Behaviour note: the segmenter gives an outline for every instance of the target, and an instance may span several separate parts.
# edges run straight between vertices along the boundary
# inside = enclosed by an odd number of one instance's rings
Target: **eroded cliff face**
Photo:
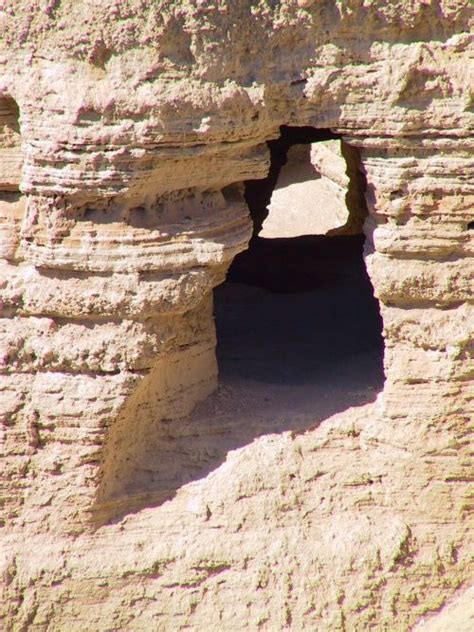
[[[473,396],[472,217],[473,189],[472,4],[468,0],[395,2],[226,2],[79,1],[29,2],[18,0],[0,5],[0,221],[2,332],[0,419],[2,467],[1,614],[5,628],[14,630],[277,629],[305,630],[408,629],[423,615],[437,610],[472,578],[469,554],[473,536],[469,449]],[[167,503],[141,484],[129,458],[150,440],[159,424],[185,415],[217,386],[211,290],[222,281],[233,257],[245,248],[253,230],[244,197],[243,181],[266,177],[270,163],[266,141],[279,137],[280,125],[331,129],[358,151],[367,182],[366,263],[384,319],[386,383],[376,404],[333,417],[307,433],[266,436],[228,455],[226,463],[204,479],[185,486]]]

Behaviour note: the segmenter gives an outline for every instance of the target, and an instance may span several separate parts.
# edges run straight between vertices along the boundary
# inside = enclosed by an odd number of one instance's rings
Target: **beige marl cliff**
[[[370,2],[359,0],[296,1],[6,0],[0,3],[0,222],[1,290],[0,416],[2,483],[0,560],[2,628],[13,630],[409,630],[421,617],[438,610],[473,580],[472,463],[469,442],[473,416],[472,222],[474,161],[472,156],[474,7],[469,0]],[[265,177],[270,165],[266,141],[278,137],[280,125],[329,127],[359,152],[367,181],[366,262],[384,320],[386,384],[375,405],[333,417],[307,433],[266,436],[229,454],[226,462],[206,478],[186,486],[165,504],[140,466],[140,455],[162,424],[186,414],[217,386],[211,290],[222,281],[233,257],[246,247],[252,228],[243,194],[243,181]]]

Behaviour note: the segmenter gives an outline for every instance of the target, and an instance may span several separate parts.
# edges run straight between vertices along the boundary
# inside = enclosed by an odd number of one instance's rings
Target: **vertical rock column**
[[[18,106],[14,100],[8,97],[2,97],[0,101],[0,257],[12,257],[18,244],[19,226],[24,214],[24,199],[19,190],[23,160],[22,156]]]
[[[393,440],[401,442],[419,440],[428,449],[436,444],[436,452],[455,457],[467,447],[468,422],[473,406],[473,345],[474,309],[472,303],[472,281],[474,270],[472,262],[473,239],[468,224],[472,216],[474,197],[473,178],[474,164],[467,145],[461,141],[415,138],[385,147],[364,148],[363,157],[368,183],[367,197],[370,214],[365,226],[368,238],[366,263],[377,295],[380,301],[384,324],[386,381],[382,399],[385,416],[393,420]],[[462,458],[453,467],[455,471],[451,476],[465,478]]]
[[[311,163],[322,178],[324,185],[333,196],[343,205],[345,213],[340,217],[345,220],[344,224],[328,231],[327,235],[343,235],[360,234],[367,214],[367,207],[364,194],[366,186],[365,179],[361,167],[360,157],[357,148],[342,140],[332,140],[323,142],[313,143],[311,147]]]
[[[15,379],[11,379],[9,367],[9,345],[2,342],[6,329],[11,329],[8,325],[11,314],[8,303],[3,296],[3,292],[8,284],[8,273],[5,269],[6,274],[0,274],[0,362],[0,458],[2,462],[2,475],[0,483],[0,527],[4,526],[8,517],[15,515],[21,503],[22,493],[21,489],[27,466],[28,442],[24,432],[20,432],[14,421],[15,413],[21,407],[20,394],[26,387],[27,379],[22,375],[18,375]],[[20,225],[24,215],[25,199],[19,189],[20,185],[23,159],[22,155],[18,105],[12,98],[5,96],[0,98],[0,261],[14,260],[19,241]]]

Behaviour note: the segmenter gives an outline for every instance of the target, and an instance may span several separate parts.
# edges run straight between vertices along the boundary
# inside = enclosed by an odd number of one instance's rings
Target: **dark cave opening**
[[[248,249],[236,257],[228,273],[226,282],[215,290],[215,313],[220,384],[248,381],[268,385],[305,387],[304,398],[313,389],[316,400],[307,402],[317,417],[371,401],[383,385],[383,346],[381,317],[363,259],[364,234],[314,234],[288,238],[262,238],[259,233],[268,211],[268,205],[289,148],[295,145],[340,138],[328,130],[285,127],[279,140],[269,142],[271,166],[267,179],[246,183],[246,197],[254,224],[254,233]],[[336,399],[331,406],[322,406],[316,399],[326,390],[327,395]],[[356,184],[366,186],[363,174]],[[314,212],[318,213],[318,200],[314,201]]]
[[[383,345],[379,310],[362,258],[364,238],[360,236],[343,236],[329,237],[317,235],[285,239],[255,239],[250,256],[237,262],[226,282],[215,290],[215,311],[218,343],[217,352],[221,380],[245,375],[261,382],[307,384],[319,382],[340,384],[342,379],[348,380],[348,388],[381,387],[383,380]]]

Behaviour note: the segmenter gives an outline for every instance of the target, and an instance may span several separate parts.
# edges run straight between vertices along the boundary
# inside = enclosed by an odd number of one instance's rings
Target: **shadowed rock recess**
[[[0,441],[0,628],[10,631],[161,630],[237,631],[472,630],[470,596],[473,578],[472,427],[474,404],[472,265],[474,184],[472,75],[474,7],[470,0],[404,1],[316,0],[45,1],[7,0],[0,4]],[[258,236],[287,151],[297,143],[311,144],[310,162],[330,179],[349,208],[347,222],[325,235],[270,240]],[[334,172],[318,141],[339,142],[347,173]]]

